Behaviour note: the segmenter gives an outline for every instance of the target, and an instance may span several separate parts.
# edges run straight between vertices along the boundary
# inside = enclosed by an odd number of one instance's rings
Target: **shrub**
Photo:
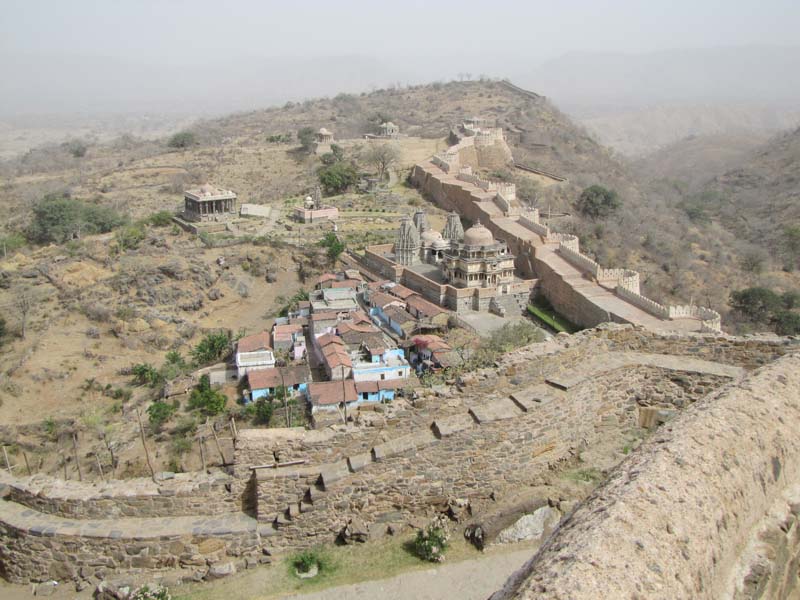
[[[207,334],[191,352],[194,361],[199,365],[211,363],[222,359],[228,356],[231,351],[231,345],[229,336],[224,332],[220,331]]]
[[[221,413],[225,408],[227,400],[226,396],[219,391],[212,388],[210,384],[210,379],[208,375],[202,375],[199,384],[191,393],[189,401],[189,408],[199,410],[205,414],[212,416]]]
[[[160,400],[156,400],[148,407],[147,411],[150,424],[157,430],[160,430],[164,423],[170,419],[177,409],[175,405],[164,402]]]
[[[576,203],[577,210],[583,215],[592,219],[599,219],[606,218],[616,211],[622,204],[616,192],[599,185],[593,185],[583,190]]]
[[[148,363],[141,363],[132,366],[131,370],[135,383],[139,385],[146,385],[150,387],[155,387],[163,381],[163,378],[160,372],[152,365]]]
[[[147,585],[145,585],[136,589],[130,596],[130,600],[172,600],[172,597],[167,587],[159,585],[155,585],[151,587]]]
[[[316,566],[320,574],[326,573],[331,571],[333,566],[327,556],[322,550],[316,549],[307,549],[291,556],[289,560],[290,567],[300,573],[308,573]]]
[[[196,144],[195,136],[192,132],[184,131],[175,134],[168,140],[167,145],[172,148],[184,149]]]
[[[87,145],[83,141],[79,140],[72,140],[64,144],[64,145],[68,151],[73,157],[77,158],[81,158],[85,156],[88,149]]]
[[[732,292],[730,296],[729,303],[732,308],[750,320],[760,323],[765,323],[769,321],[772,315],[782,307],[782,302],[780,297],[776,293],[769,289],[761,287],[752,287],[741,290]]]
[[[4,255],[10,252],[12,252],[24,246],[26,242],[25,237],[18,233],[11,233],[6,235],[0,235],[0,251],[2,251]]]
[[[439,515],[424,529],[418,531],[413,544],[414,553],[421,559],[432,562],[443,562],[445,558],[444,554],[448,547],[449,535],[447,531],[446,517]]]
[[[121,252],[124,251],[138,248],[147,235],[140,225],[130,225],[118,229],[115,234],[115,239]]]
[[[320,246],[321,246],[327,249],[326,253],[330,261],[334,262],[346,247],[346,244],[339,239],[336,234],[332,232],[328,232],[320,242]]]
[[[786,310],[785,310],[778,313],[775,317],[774,321],[776,333],[780,335],[800,335],[800,314]]]
[[[260,398],[254,402],[253,417],[254,424],[269,425],[274,411],[274,405],[271,398]]]
[[[159,211],[149,216],[146,220],[149,224],[155,227],[164,227],[168,226],[172,223],[173,213],[169,211]]]

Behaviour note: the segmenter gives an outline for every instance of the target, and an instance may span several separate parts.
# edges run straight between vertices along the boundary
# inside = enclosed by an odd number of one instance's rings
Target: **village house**
[[[434,325],[445,327],[449,317],[448,311],[439,306],[428,301],[418,295],[411,295],[406,300],[406,309],[412,316],[419,320],[425,320]]]
[[[311,377],[306,364],[286,367],[276,367],[250,372],[247,376],[247,383],[249,391],[249,398],[245,398],[246,403],[263,397],[274,396],[278,388],[282,386],[286,388],[289,395],[305,394]]]
[[[274,350],[287,352],[293,360],[302,360],[306,355],[306,343],[302,324],[295,321],[287,324],[276,324],[273,326],[272,335]]]
[[[437,370],[444,367],[453,366],[455,362],[451,346],[444,341],[440,336],[430,335],[418,335],[413,337],[411,346],[409,348],[409,362],[419,372],[426,370]]]
[[[237,378],[243,378],[248,372],[263,369],[274,367],[275,363],[275,359],[271,343],[270,335],[267,331],[241,338],[237,342],[235,359],[237,370]]]
[[[350,406],[357,402],[359,398],[356,391],[355,382],[351,379],[340,381],[314,382],[308,386],[307,395],[311,408],[312,415],[320,411],[325,412],[336,412],[346,406]]]
[[[349,352],[343,340],[334,333],[327,333],[315,339],[314,348],[316,352],[318,361],[323,364],[328,380],[339,380],[348,378],[352,375],[353,367],[353,363]]]
[[[391,380],[381,380],[377,381],[369,380],[355,382],[356,392],[358,396],[357,404],[381,402],[387,402],[393,400],[396,396],[397,390],[402,389],[407,383],[401,379],[395,379]]]
[[[355,311],[360,309],[357,299],[356,291],[351,288],[328,288],[326,289],[312,290],[309,295],[312,314],[323,312],[345,313]]]
[[[419,323],[411,314],[402,308],[394,305],[390,305],[383,309],[373,309],[375,318],[379,319],[382,323],[397,335],[402,338],[406,338],[417,330]]]

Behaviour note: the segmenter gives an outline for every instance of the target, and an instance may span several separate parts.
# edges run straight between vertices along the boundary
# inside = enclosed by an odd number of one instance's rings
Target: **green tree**
[[[169,420],[176,411],[177,407],[173,405],[160,400],[156,400],[150,405],[147,410],[149,421],[150,423],[156,431],[160,430],[164,424]]]
[[[784,310],[777,313],[774,319],[775,331],[780,335],[800,335],[800,314],[788,310]]]
[[[272,398],[260,398],[254,402],[254,415],[253,420],[255,424],[269,425],[274,411],[274,406]]]
[[[171,136],[167,143],[168,147],[172,148],[183,149],[195,145],[196,141],[195,136],[192,132],[186,131],[182,131]]]
[[[730,296],[729,303],[733,309],[752,321],[759,323],[766,323],[770,321],[775,313],[782,309],[783,304],[780,296],[771,290],[763,287],[752,287],[741,290],[732,292]]]
[[[583,190],[576,203],[576,207],[579,212],[585,216],[595,220],[606,218],[612,214],[621,207],[622,203],[616,192],[599,185],[593,185]]]
[[[34,205],[31,223],[26,231],[27,238],[32,242],[41,244],[56,243],[62,243],[72,239],[79,238],[83,235],[108,232],[126,223],[128,219],[111,208],[87,203],[79,200],[57,195],[48,195]]]
[[[231,353],[231,341],[229,335],[223,331],[207,333],[198,344],[191,352],[192,357],[196,364],[201,365],[215,362],[225,358]]]
[[[319,244],[327,250],[326,254],[331,262],[335,262],[338,257],[346,249],[346,244],[340,240],[334,232],[327,232]]]
[[[163,377],[159,371],[152,364],[146,363],[132,365],[131,371],[135,383],[139,385],[146,385],[150,387],[155,387],[163,382]]]
[[[225,408],[227,400],[226,396],[221,392],[212,388],[210,384],[210,379],[207,374],[202,375],[198,384],[192,391],[190,395],[189,404],[190,409],[200,410],[204,414],[212,416],[221,413]]]
[[[350,163],[341,162],[337,162],[333,164],[322,168],[318,172],[318,176],[320,183],[328,195],[339,194],[344,192],[350,187],[356,183],[358,179],[358,174],[355,166]]]
[[[302,149],[307,152],[311,151],[313,144],[315,140],[315,131],[310,127],[304,127],[299,130],[297,134],[297,138],[300,143]]]

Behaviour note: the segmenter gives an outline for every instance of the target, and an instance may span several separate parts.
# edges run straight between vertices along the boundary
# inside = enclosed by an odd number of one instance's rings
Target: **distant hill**
[[[633,163],[636,173],[641,177],[653,180],[669,180],[686,186],[687,191],[694,191],[708,183],[711,178],[737,167],[749,158],[753,152],[767,142],[770,137],[765,134],[753,134],[692,135],[670,144],[641,158]]]
[[[708,211],[719,216],[736,235],[761,246],[773,256],[779,257],[783,250],[782,236],[787,226],[800,226],[800,127],[775,138],[749,155],[739,167],[729,170],[713,179],[706,187],[707,192],[716,193],[715,202],[709,204]]]

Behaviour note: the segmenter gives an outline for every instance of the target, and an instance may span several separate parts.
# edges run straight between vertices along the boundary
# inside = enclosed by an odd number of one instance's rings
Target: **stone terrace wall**
[[[762,598],[781,599],[796,596],[797,566],[800,554],[798,535],[798,487],[800,483],[800,438],[796,433],[800,416],[800,355],[787,356],[758,371],[739,385],[727,386],[681,413],[634,453],[559,527],[541,549],[491,600],[631,598],[674,599]],[[764,527],[777,519],[780,527]]]
[[[0,484],[7,485],[8,499],[21,505],[32,508],[40,512],[69,518],[88,519],[95,518],[177,516],[203,514],[222,514],[235,512],[241,509],[239,501],[229,490],[231,478],[225,474],[209,475],[198,473],[177,474],[156,484],[150,479],[143,478],[105,483],[84,483],[76,481],[67,481],[43,475],[22,478],[12,477],[0,472]]]

